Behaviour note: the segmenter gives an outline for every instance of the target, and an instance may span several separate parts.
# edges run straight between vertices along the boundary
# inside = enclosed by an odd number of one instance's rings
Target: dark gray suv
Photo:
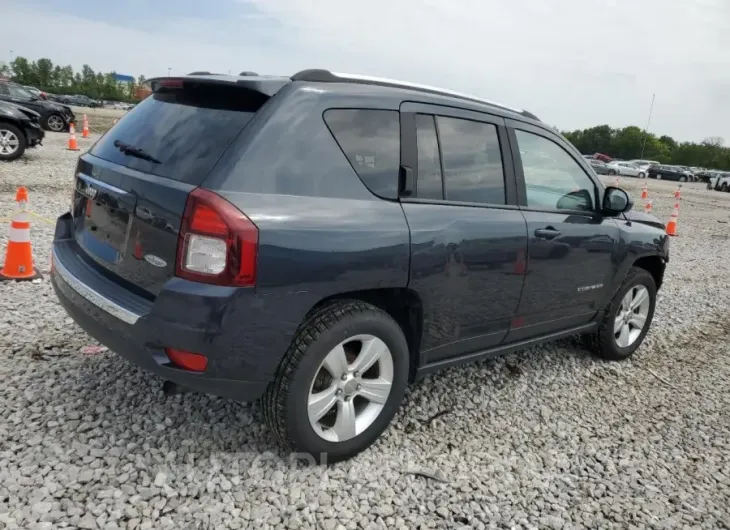
[[[632,202],[621,188],[604,188],[578,150],[530,113],[453,92],[388,80],[308,70],[289,77],[198,75],[152,80],[153,94],[128,113],[78,161],[72,209],[58,219],[53,247],[52,281],[61,304],[81,327],[112,350],[164,379],[169,390],[187,388],[245,401],[262,398],[266,419],[274,435],[287,447],[330,462],[351,457],[375,441],[394,416],[408,384],[432,371],[580,333],[603,359],[626,359],[637,349],[649,329],[669,254],[669,239],[657,218],[632,211]]]

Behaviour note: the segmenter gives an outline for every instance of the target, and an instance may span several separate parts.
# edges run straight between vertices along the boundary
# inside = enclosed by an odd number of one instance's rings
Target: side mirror
[[[609,186],[605,190],[602,207],[604,215],[609,216],[614,216],[629,211],[633,208],[633,202],[627,192],[620,188]]]

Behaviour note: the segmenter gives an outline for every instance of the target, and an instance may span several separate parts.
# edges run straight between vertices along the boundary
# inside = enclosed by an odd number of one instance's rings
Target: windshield
[[[36,96],[26,89],[17,85],[9,84],[8,83],[7,88],[11,97],[14,97],[22,99],[37,99]]]

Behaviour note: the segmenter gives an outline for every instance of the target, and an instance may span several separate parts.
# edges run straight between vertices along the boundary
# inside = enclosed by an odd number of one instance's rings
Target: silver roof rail
[[[540,121],[535,115],[529,112],[482,98],[446,89],[420,84],[384,78],[354,74],[334,72],[323,69],[309,69],[298,72],[291,77],[292,81],[327,82],[356,83],[398,88],[410,89],[433,94],[449,96],[468,101],[499,107],[535,120]]]

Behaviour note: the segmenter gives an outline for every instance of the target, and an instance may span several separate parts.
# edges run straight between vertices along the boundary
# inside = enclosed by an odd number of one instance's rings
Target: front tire
[[[720,188],[720,191],[724,192],[728,192],[728,185],[727,183],[723,183]]]
[[[26,149],[27,145],[27,141],[24,133],[16,126],[10,123],[0,123],[0,161],[12,161],[22,156]]]
[[[63,132],[66,126],[65,122],[61,115],[56,113],[53,113],[48,116],[43,124],[45,129],[54,132]]]
[[[603,359],[615,361],[627,359],[633,354],[643,341],[650,327],[653,317],[655,308],[657,291],[654,279],[650,273],[644,269],[637,267],[632,267],[622,285],[605,310],[603,318],[596,332],[586,337],[589,347],[595,355]]]
[[[679,181],[680,182],[684,183],[687,182],[687,177],[685,176],[680,176]]]
[[[639,172],[638,174],[638,178],[643,179],[646,177],[645,173],[643,172]]]
[[[361,301],[347,300],[333,303],[315,312],[300,327],[263,398],[263,407],[266,423],[280,443],[291,451],[305,453],[319,463],[333,463],[351,458],[370,446],[388,426],[402,401],[407,384],[410,361],[408,346],[404,334],[397,322],[381,309]]]
[[[616,171],[611,169],[611,170],[608,171],[608,174],[612,176],[614,176],[618,173]]]

